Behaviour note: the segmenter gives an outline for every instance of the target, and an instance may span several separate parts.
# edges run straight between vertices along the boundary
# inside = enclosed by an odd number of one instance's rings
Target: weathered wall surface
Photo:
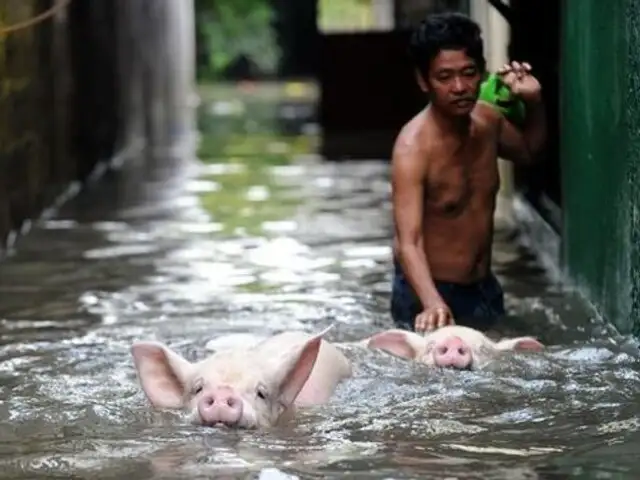
[[[12,244],[17,232],[46,208],[75,190],[104,165],[115,158],[122,160],[149,144],[166,147],[191,136],[193,123],[190,113],[193,101],[193,2],[188,0],[95,0],[89,1],[3,0],[0,6],[0,249]],[[40,22],[28,23],[50,9],[53,14]]]
[[[640,45],[640,0],[603,2],[596,0],[565,0],[563,13],[561,109],[561,141],[563,207],[563,258],[567,271],[606,318],[613,323],[624,333],[640,334],[639,308],[640,266],[640,223],[639,219],[640,191],[638,168],[640,160],[640,63],[638,56]]]
[[[4,240],[9,232],[19,228],[23,220],[59,195],[67,182],[77,174],[77,165],[68,159],[72,149],[72,138],[68,131],[74,115],[70,103],[71,97],[69,39],[64,33],[69,22],[62,10],[49,22],[0,36],[0,233]],[[29,19],[39,13],[42,2],[34,0],[12,0],[0,3],[0,29]]]

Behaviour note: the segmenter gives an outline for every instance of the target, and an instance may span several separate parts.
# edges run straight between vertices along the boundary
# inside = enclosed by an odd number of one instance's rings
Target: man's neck
[[[432,105],[430,105],[429,110],[433,120],[439,131],[441,131],[443,135],[448,136],[464,137],[469,134],[471,122],[471,116],[469,115],[453,117],[449,115],[444,114]]]

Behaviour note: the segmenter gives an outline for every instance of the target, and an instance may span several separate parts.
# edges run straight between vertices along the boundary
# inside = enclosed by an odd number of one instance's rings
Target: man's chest
[[[500,184],[496,146],[488,141],[476,141],[452,153],[441,151],[432,157],[425,180],[425,200],[428,208],[453,214],[461,212],[469,206],[480,206],[493,203]]]

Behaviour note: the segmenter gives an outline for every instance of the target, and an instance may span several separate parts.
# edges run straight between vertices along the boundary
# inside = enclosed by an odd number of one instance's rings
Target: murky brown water
[[[356,366],[356,377],[341,387],[329,405],[304,411],[293,425],[265,432],[210,430],[187,425],[179,416],[151,412],[138,387],[128,347],[137,339],[161,339],[191,358],[203,356],[209,340],[230,333],[270,334],[285,329],[319,330],[334,322],[333,340],[354,340],[391,324],[387,312],[390,282],[390,213],[385,162],[324,163],[313,157],[314,140],[307,125],[302,136],[295,132],[308,106],[292,97],[282,102],[265,91],[239,100],[227,91],[207,91],[207,98],[225,100],[204,103],[202,158],[142,158],[120,175],[113,175],[65,207],[57,217],[39,224],[0,267],[0,479],[69,478],[325,478],[522,479],[539,478],[636,478],[640,462],[634,459],[639,447],[640,373],[635,347],[609,335],[573,297],[548,281],[532,257],[501,231],[496,240],[495,269],[505,285],[511,318],[503,327],[505,333],[533,333],[552,346],[545,355],[518,357],[482,372],[429,372],[408,363],[368,352],[350,352]],[[288,95],[301,94],[292,86]]]

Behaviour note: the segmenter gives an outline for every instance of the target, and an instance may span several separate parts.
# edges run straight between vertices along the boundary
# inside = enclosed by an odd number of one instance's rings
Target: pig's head
[[[425,365],[470,370],[476,369],[493,359],[496,354],[502,351],[541,351],[545,347],[533,337],[522,337],[507,339],[495,342],[482,333],[471,328],[460,326],[445,326],[423,336],[416,333],[398,329],[388,330],[374,335],[365,341],[368,348],[376,348],[384,350],[397,356],[417,361]]]
[[[263,358],[255,347],[218,352],[199,362],[193,364],[165,345],[157,342],[135,342],[131,350],[141,386],[147,398],[156,409],[183,409],[189,411],[193,422],[205,426],[223,425],[242,428],[259,428],[271,426],[289,409],[307,380],[314,366],[325,331],[273,358]]]

